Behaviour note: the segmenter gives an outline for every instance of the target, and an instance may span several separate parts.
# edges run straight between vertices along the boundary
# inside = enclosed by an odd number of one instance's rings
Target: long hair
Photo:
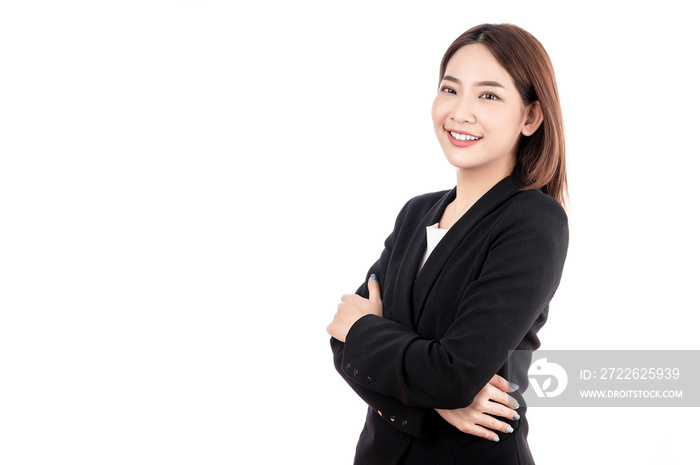
[[[461,47],[472,44],[480,44],[486,47],[512,78],[525,106],[539,100],[543,115],[543,122],[535,133],[528,137],[521,135],[517,147],[515,171],[524,181],[524,189],[540,189],[566,207],[568,196],[565,157],[565,144],[563,120],[555,75],[549,56],[540,42],[532,35],[520,27],[509,24],[483,24],[470,29],[457,38],[446,51],[440,66],[440,82],[444,76],[447,65],[450,59]]]

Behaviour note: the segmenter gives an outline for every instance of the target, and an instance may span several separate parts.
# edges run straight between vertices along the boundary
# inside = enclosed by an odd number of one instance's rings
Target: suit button
[[[351,367],[351,363],[347,363],[346,365],[346,369],[350,369]]]
[[[395,416],[392,415],[390,418],[391,423],[392,422],[395,422],[396,419]]]
[[[405,427],[407,426],[408,422],[407,420],[403,420],[402,422],[402,426]]]
[[[365,380],[367,384],[370,384],[372,380],[371,381],[371,377],[367,376],[369,377],[366,377],[366,380]]]
[[[377,410],[377,412],[380,417],[383,416],[382,412],[379,410]]]
[[[353,376],[357,376],[359,372],[357,371],[359,370],[355,369],[353,371]]]

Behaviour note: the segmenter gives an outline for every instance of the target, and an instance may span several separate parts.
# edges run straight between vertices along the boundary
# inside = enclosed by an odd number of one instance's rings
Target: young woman
[[[354,295],[344,295],[329,328],[336,369],[369,407],[366,422],[357,446],[355,464],[534,464],[527,442],[526,408],[520,392],[526,388],[529,357],[512,357],[512,350],[531,352],[540,347],[537,333],[546,321],[549,303],[560,281],[568,245],[568,222],[563,206],[566,193],[565,149],[562,118],[555,77],[548,55],[540,43],[523,29],[507,24],[475,26],[455,40],[442,58],[439,89],[431,111],[435,132],[448,161],[458,169],[455,189],[415,197],[403,207],[378,261],[369,270],[367,280]]]

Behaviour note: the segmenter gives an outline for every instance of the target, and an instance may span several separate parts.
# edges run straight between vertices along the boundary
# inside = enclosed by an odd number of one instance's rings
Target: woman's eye
[[[441,93],[442,92],[451,93],[455,93],[454,89],[451,89],[453,88],[443,86],[443,87],[440,88]]]
[[[497,96],[491,93],[486,93],[481,96],[481,97],[486,99],[497,100],[498,98]]]

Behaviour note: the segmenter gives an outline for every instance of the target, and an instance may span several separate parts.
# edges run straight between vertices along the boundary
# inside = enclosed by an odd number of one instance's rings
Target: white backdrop
[[[453,187],[455,175],[434,138],[430,116],[441,54],[462,31],[482,22],[513,22],[532,32],[546,46],[557,72],[567,131],[571,243],[563,280],[541,335],[544,349],[697,349],[698,208],[697,203],[699,76],[695,55],[700,36],[687,2],[479,2],[165,1],[28,1],[0,5],[0,461],[4,464],[241,463],[350,463],[366,410],[333,369],[326,330],[341,294],[354,291],[379,253],[400,206],[413,195]],[[699,409],[662,408],[530,409],[531,445],[538,464],[677,463],[695,456],[694,427]]]

